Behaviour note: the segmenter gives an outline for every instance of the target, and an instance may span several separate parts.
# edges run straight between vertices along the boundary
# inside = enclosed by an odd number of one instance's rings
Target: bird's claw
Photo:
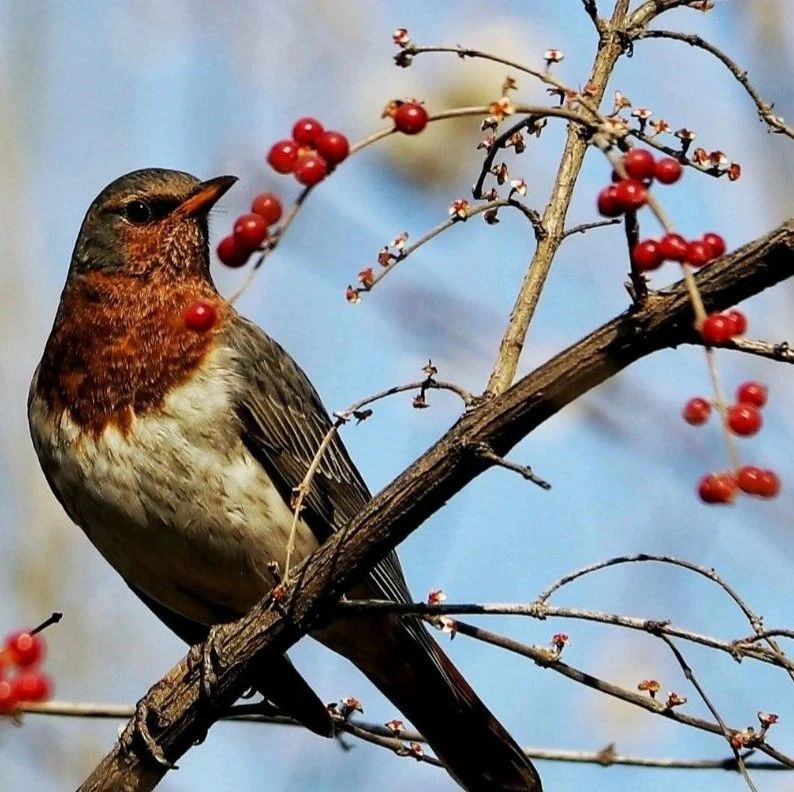
[[[200,648],[201,652],[200,675],[202,693],[210,702],[214,701],[215,693],[215,688],[217,684],[217,675],[215,667],[218,654],[216,643],[218,629],[218,625],[212,625],[209,629],[207,637],[205,641]]]
[[[144,754],[157,764],[170,770],[178,769],[177,765],[168,760],[161,747],[151,735],[148,724],[149,718],[153,716],[155,720],[161,720],[156,710],[152,709],[142,699],[137,703],[134,716],[129,722],[119,738],[119,742],[123,750],[128,753],[134,752],[137,737],[144,749]]]

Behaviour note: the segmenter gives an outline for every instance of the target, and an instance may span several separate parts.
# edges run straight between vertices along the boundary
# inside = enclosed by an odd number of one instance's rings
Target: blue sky
[[[391,65],[393,28],[405,25],[419,43],[468,43],[537,65],[543,50],[554,45],[567,53],[557,74],[574,85],[582,83],[594,48],[592,29],[578,2],[460,2],[445,7],[420,2],[160,3],[22,3],[0,0],[0,136],[4,139],[0,220],[7,258],[0,269],[6,350],[1,359],[0,474],[0,630],[38,621],[55,609],[66,617],[48,636],[58,698],[132,703],[183,654],[183,646],[138,603],[60,510],[38,471],[24,424],[27,386],[50,326],[77,229],[90,200],[114,177],[141,166],[175,167],[206,178],[228,172],[242,178],[212,217],[216,241],[259,188],[278,189],[289,200],[295,184],[266,170],[263,155],[299,115],[313,114],[356,139],[379,127],[381,107],[393,97],[421,96],[431,108],[492,100],[508,70],[441,56],[420,57],[408,71]],[[504,471],[490,471],[455,498],[402,546],[399,552],[417,599],[439,585],[458,601],[526,601],[568,569],[614,555],[644,551],[677,555],[718,569],[773,626],[791,625],[792,487],[773,503],[742,502],[729,509],[707,509],[693,499],[693,484],[704,471],[723,464],[720,437],[713,426],[697,431],[681,425],[680,404],[709,384],[701,352],[684,347],[641,362],[541,426],[512,454],[554,484],[546,494]],[[474,121],[375,146],[345,164],[312,197],[239,306],[296,356],[333,410],[367,394],[414,378],[430,356],[444,377],[481,389],[533,244],[522,221],[504,214],[499,226],[467,222],[429,244],[356,307],[341,299],[345,285],[401,230],[417,236],[443,219],[450,200],[467,195],[479,169]],[[705,149],[723,149],[745,169],[735,185],[689,174],[662,198],[684,234],[721,230],[732,248],[770,229],[791,214],[792,161],[785,140],[765,134],[748,99],[722,67],[680,43],[645,42],[619,66],[611,85],[679,126],[695,128]],[[464,637],[446,648],[522,744],[595,750],[614,740],[621,752],[682,756],[726,756],[719,740],[657,720]],[[450,788],[443,773],[357,744],[351,752],[295,730],[221,724],[162,784],[165,790],[306,790]],[[520,368],[527,371],[624,308],[626,256],[620,228],[568,239],[551,272]],[[663,567],[608,570],[563,592],[557,603],[672,619],[686,626],[732,639],[749,631],[733,608],[705,582]],[[662,26],[697,32],[733,53],[783,115],[794,116],[788,51],[775,36],[792,25],[792,8],[772,0],[719,0],[712,14],[677,11]],[[19,730],[0,722],[0,789],[75,787],[113,741],[116,723],[29,718]],[[526,622],[504,618],[487,625],[543,645],[560,628],[573,635],[568,662],[628,687],[652,676],[689,697],[689,711],[704,712],[667,651],[649,638],[571,622]],[[452,397],[431,393],[432,410],[414,411],[403,397],[379,406],[372,420],[344,432],[352,454],[373,490],[381,488],[441,434],[459,412]],[[780,673],[693,650],[688,657],[729,723],[752,723],[757,709],[780,709],[775,743],[784,749],[794,736],[794,715]],[[785,482],[791,479],[790,370],[748,357],[719,356],[726,382],[765,378],[772,391],[765,432],[741,445],[748,458],[777,468]],[[292,655],[326,701],[353,693],[364,701],[366,718],[383,722],[397,713],[349,664],[306,639]],[[694,780],[680,772],[540,764],[548,788],[660,789]],[[563,131],[552,124],[514,166],[530,185],[528,200],[542,210]],[[748,301],[751,335],[775,340],[790,337],[790,288]],[[568,222],[594,220],[594,195],[609,177],[604,159],[590,151]],[[715,773],[696,776],[703,790],[741,789],[741,779]],[[542,87],[519,78],[519,99],[543,102]],[[216,269],[218,285],[228,295],[244,276]],[[763,789],[783,789],[789,781],[759,776]],[[674,275],[664,270],[653,282],[661,286]]]

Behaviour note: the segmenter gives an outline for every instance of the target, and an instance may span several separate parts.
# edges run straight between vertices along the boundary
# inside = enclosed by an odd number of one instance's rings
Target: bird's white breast
[[[236,378],[223,349],[216,349],[206,359],[190,382],[172,390],[159,410],[135,417],[128,432],[110,425],[97,437],[82,433],[66,411],[55,425],[42,400],[32,397],[29,410],[32,435],[43,469],[70,516],[81,526],[91,541],[124,578],[166,606],[186,616],[207,623],[217,620],[223,612],[243,613],[274,584],[266,565],[273,560],[283,567],[285,548],[293,516],[263,469],[244,446],[238,434],[228,393]],[[298,561],[318,546],[311,532],[304,525],[298,532],[295,556]]]

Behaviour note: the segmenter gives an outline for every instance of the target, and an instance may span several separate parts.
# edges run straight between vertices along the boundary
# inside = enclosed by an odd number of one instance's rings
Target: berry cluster
[[[314,186],[324,179],[332,170],[348,156],[350,147],[347,137],[339,132],[325,129],[316,118],[304,117],[297,120],[293,126],[291,138],[281,140],[272,145],[267,155],[267,162],[278,174],[292,173],[298,182],[307,187]],[[258,195],[253,199],[250,212],[237,217],[233,229],[233,233],[223,238],[217,246],[217,253],[221,262],[230,268],[239,268],[245,265],[253,253],[265,250],[275,238],[275,233],[270,229],[281,220],[283,212],[281,200],[274,193],[266,192]]]
[[[304,186],[312,186],[323,180],[331,169],[345,159],[349,152],[349,141],[343,134],[335,131],[326,131],[323,126],[316,118],[304,117],[296,121],[292,130],[292,138],[278,141],[271,148],[267,156],[267,161],[275,171],[282,174],[293,173],[297,181]]]
[[[682,236],[676,233],[668,233],[657,239],[650,238],[638,242],[631,251],[631,259],[635,268],[641,272],[656,270],[666,261],[685,263],[696,268],[704,266],[722,255],[726,249],[726,244],[721,236],[713,232],[707,232],[701,239],[688,241]]]
[[[736,309],[732,309],[728,311],[708,314],[703,320],[700,328],[700,332],[705,342],[709,345],[719,345],[745,333],[748,323],[745,315]]]
[[[0,715],[12,714],[21,703],[43,701],[51,697],[52,683],[47,675],[38,670],[38,666],[44,656],[45,650],[43,639],[35,632],[19,631],[8,635],[0,651]],[[13,669],[13,673],[6,678],[7,671]]]
[[[735,473],[708,474],[702,478],[698,486],[699,497],[706,503],[728,503],[733,501],[738,491],[765,498],[775,497],[780,492],[780,482],[775,472],[748,465],[739,467]],[[761,410],[767,402],[768,390],[764,383],[749,381],[741,384],[736,392],[736,402],[724,408],[724,422],[726,430],[737,436],[750,436],[756,434],[763,425]],[[700,396],[686,402],[682,412],[684,420],[691,425],[704,425],[712,413],[712,403]]]
[[[222,238],[217,247],[217,253],[220,261],[230,268],[237,268],[245,265],[251,255],[256,251],[262,250],[265,242],[270,236],[270,226],[275,225],[281,218],[283,211],[281,201],[274,193],[260,193],[253,199],[250,213],[242,214],[235,222],[232,234]]]
[[[649,194],[652,183],[675,184],[682,174],[682,162],[672,157],[656,159],[649,150],[631,149],[618,159],[610,155],[613,164],[612,183],[599,193],[597,201],[598,210],[604,216],[615,217],[627,212],[634,212],[648,203],[663,226],[665,234],[658,239],[650,238],[636,243],[630,252],[633,269],[639,273],[656,270],[666,261],[678,262],[682,267],[696,316],[696,326],[706,346],[710,369],[717,394],[721,393],[711,348],[744,334],[748,325],[745,315],[737,309],[706,314],[690,269],[703,267],[726,253],[726,244],[722,236],[714,232],[705,233],[700,239],[688,240],[674,231],[658,204]],[[767,387],[759,382],[745,382],[737,390],[735,404],[726,405],[719,395],[713,402],[701,397],[691,398],[683,408],[683,418],[692,425],[706,424],[714,406],[719,412],[733,464],[732,471],[704,476],[698,484],[699,497],[706,503],[730,503],[738,492],[768,498],[776,496],[781,488],[775,472],[747,465],[740,467],[733,446],[733,438],[755,435],[763,425],[761,409],[767,402]]]
[[[643,206],[648,200],[648,189],[654,180],[666,185],[676,183],[682,174],[682,166],[679,161],[671,157],[662,158],[657,161],[649,150],[642,149],[631,149],[622,157],[622,165],[626,176],[613,172],[612,179],[613,183],[602,190],[597,196],[597,208],[604,217],[616,217],[628,211],[635,211]]]

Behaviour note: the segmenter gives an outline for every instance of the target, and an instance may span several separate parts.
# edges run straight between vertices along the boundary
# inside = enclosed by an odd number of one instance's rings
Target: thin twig
[[[588,574],[609,567],[626,563],[653,562],[668,564],[691,570],[713,582],[723,589],[742,611],[756,634],[763,634],[763,621],[727,582],[722,579],[714,570],[692,562],[668,556],[649,554],[636,554],[616,557],[581,568],[562,577],[541,592],[536,601],[542,603],[546,602],[551,595],[567,584]],[[777,658],[783,661],[786,656],[775,641],[768,635],[763,638]],[[781,662],[781,666],[787,669],[789,675],[794,681],[794,671],[785,662]]]
[[[794,638],[794,631],[780,630],[770,630],[761,635],[729,641],[676,626],[669,621],[652,618],[636,617],[588,609],[554,606],[544,602],[518,603],[399,603],[389,600],[346,600],[339,603],[339,608],[349,614],[370,612],[374,610],[409,616],[502,615],[512,615],[544,620],[551,618],[563,618],[595,622],[643,632],[655,636],[666,635],[684,640],[726,653],[739,662],[745,657],[794,671],[794,661],[786,656],[780,657],[770,649],[752,645],[769,636],[780,635]]]
[[[654,19],[669,11],[679,7],[689,7],[696,9],[698,4],[702,3],[702,0],[645,0],[647,1],[636,9],[628,20],[625,31],[629,32],[643,28]]]
[[[639,241],[640,229],[636,211],[627,211],[625,217],[624,229],[628,251],[630,284],[627,284],[633,301],[637,304],[641,304],[648,298],[648,286],[646,277],[637,267],[634,260],[633,251]]]
[[[738,749],[734,745],[731,739],[731,731],[726,725],[719,712],[695,676],[692,669],[680,651],[669,637],[661,635],[660,639],[668,645],[682,669],[686,678],[693,686],[719,725],[734,755],[738,767],[749,789],[754,792],[758,791],[748,773]]]
[[[747,71],[741,68],[728,56],[721,50],[699,36],[694,34],[689,34],[666,30],[643,30],[632,36],[633,41],[644,39],[659,38],[680,41],[694,47],[702,49],[721,61],[745,90],[756,106],[760,119],[777,133],[785,135],[794,140],[794,127],[787,125],[782,117],[773,113],[774,105],[765,101],[754,87],[748,78]]]
[[[412,244],[406,247],[398,254],[394,256],[394,260],[385,267],[381,268],[374,277],[355,289],[356,295],[372,291],[377,284],[396,268],[397,264],[405,260],[417,250],[448,229],[463,222],[476,215],[504,207],[509,207],[517,209],[524,215],[534,228],[537,238],[541,231],[541,224],[538,212],[512,197],[505,199],[498,199],[474,206],[465,207],[465,217],[453,215],[426,232]]]
[[[475,49],[458,46],[429,45],[421,46],[412,44],[402,50],[396,59],[431,53],[450,53],[455,54],[462,58],[473,58],[496,62],[532,76],[544,83],[565,92],[569,91],[568,85],[555,77],[547,70],[540,70],[521,63],[504,58],[496,54]],[[589,97],[577,94],[577,102],[591,113],[595,119],[600,120],[600,115],[597,108],[597,102],[592,102]],[[619,4],[623,4],[624,0],[618,0]]]
[[[625,130],[625,136],[633,137],[647,145],[675,159],[683,166],[691,168],[711,177],[720,178],[729,174],[729,170],[715,165],[708,164],[702,164],[694,159],[682,154],[680,147],[665,144],[659,140],[656,134],[650,135],[639,129],[632,128]]]
[[[705,759],[652,757],[621,755],[611,745],[598,751],[525,747],[524,752],[529,758],[550,761],[601,765],[606,766],[621,765],[663,769],[718,770],[737,771],[736,758]],[[63,701],[51,701],[43,703],[28,703],[18,708],[22,714],[62,717],[121,720],[133,717],[135,713],[135,706]],[[304,728],[302,724],[287,716],[262,715],[256,712],[257,705],[252,705],[250,713],[243,711],[250,705],[240,705],[232,708],[222,721],[252,724],[264,724],[297,728]],[[339,728],[351,735],[367,740],[372,736],[381,737],[394,737],[395,731],[381,724],[369,722],[350,721],[338,723]],[[768,771],[789,771],[793,769],[778,762],[745,759],[745,765],[749,770]],[[398,739],[405,742],[425,743],[423,736],[416,731],[405,729],[398,733]],[[392,745],[384,746],[393,751]]]
[[[592,229],[621,224],[623,219],[617,217],[598,221],[579,224],[565,230],[561,236],[561,241],[573,235],[587,232]]]
[[[293,500],[291,504],[293,516],[286,548],[284,568],[282,575],[283,580],[288,579],[300,517],[305,499],[310,491],[312,481],[321,463],[323,457],[338,431],[339,427],[346,423],[364,407],[375,402],[398,393],[415,390],[419,390],[422,395],[429,389],[448,390],[459,396],[467,408],[475,403],[475,397],[467,390],[453,383],[437,381],[430,374],[425,380],[392,387],[362,399],[342,410],[334,413],[334,422],[326,432],[314,455],[303,479],[293,490]],[[369,416],[362,416],[361,420]]]
[[[527,480],[545,490],[551,490],[551,484],[536,475],[529,466],[520,465],[502,457],[494,452],[487,444],[479,443],[474,446],[474,451],[477,455],[495,465],[499,466],[517,473]]]
[[[794,364],[794,350],[787,341],[775,343],[745,338],[736,338],[714,346],[723,349],[734,350],[758,356],[778,362]],[[704,345],[702,338],[695,337],[689,343]]]

